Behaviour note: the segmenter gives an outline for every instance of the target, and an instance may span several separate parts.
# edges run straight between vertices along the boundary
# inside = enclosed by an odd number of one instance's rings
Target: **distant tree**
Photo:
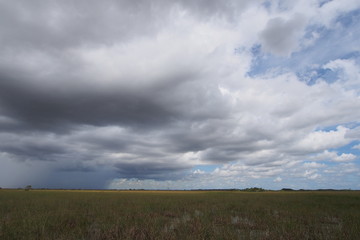
[[[285,191],[295,191],[293,189],[289,188],[283,188],[280,190]]]
[[[255,187],[251,187],[253,188],[247,188],[242,191],[253,192],[264,192],[265,190],[266,189]]]
[[[24,189],[26,191],[28,191],[32,189],[32,186],[31,185],[27,185]]]

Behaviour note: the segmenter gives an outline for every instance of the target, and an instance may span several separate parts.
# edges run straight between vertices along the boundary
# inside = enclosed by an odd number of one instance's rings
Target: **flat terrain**
[[[99,191],[23,190],[4,190],[0,191],[0,239],[144,239],[359,239],[360,233],[360,191],[308,192],[271,192],[251,193],[236,191],[198,191]]]

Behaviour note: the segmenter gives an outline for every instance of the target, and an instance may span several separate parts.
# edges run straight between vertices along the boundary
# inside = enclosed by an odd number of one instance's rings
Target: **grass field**
[[[360,192],[356,191],[326,192],[273,192],[251,193],[232,191],[217,192],[195,191],[184,192],[180,191],[75,191],[48,190],[0,190],[0,239],[144,239],[359,239],[360,233]]]

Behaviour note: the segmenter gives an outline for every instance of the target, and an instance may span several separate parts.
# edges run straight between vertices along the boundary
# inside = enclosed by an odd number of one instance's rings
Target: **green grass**
[[[272,192],[250,193],[234,191],[230,192],[204,192],[108,191],[92,191],[0,190],[0,239],[134,239],[359,239],[360,233],[360,192]]]

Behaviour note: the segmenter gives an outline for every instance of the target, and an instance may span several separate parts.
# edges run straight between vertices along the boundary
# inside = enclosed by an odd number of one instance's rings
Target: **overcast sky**
[[[0,0],[0,187],[21,187],[30,184],[36,187],[63,188],[119,188],[172,189],[261,187],[270,189],[293,188],[342,188],[360,189],[360,0],[227,0],[135,0],[62,0]]]

